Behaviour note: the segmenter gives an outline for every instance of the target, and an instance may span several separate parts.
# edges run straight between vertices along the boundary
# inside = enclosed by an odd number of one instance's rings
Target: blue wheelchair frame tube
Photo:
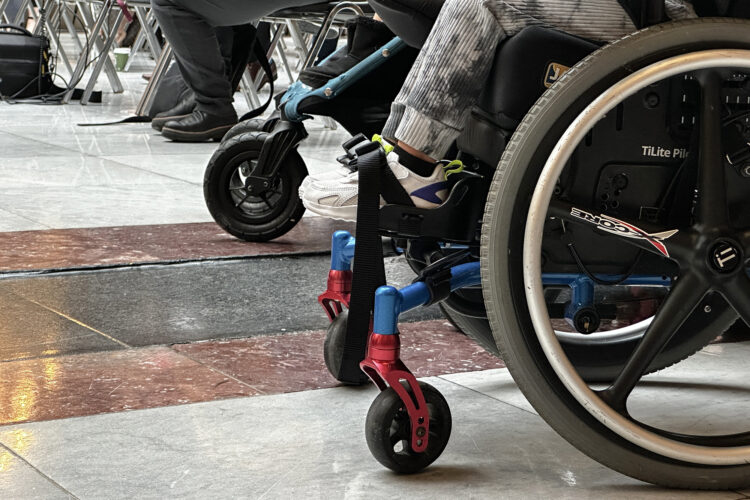
[[[429,288],[424,282],[416,282],[400,290],[390,286],[380,286],[375,294],[375,304],[374,311],[373,332],[382,335],[392,335],[397,333],[397,325],[399,314],[426,304],[431,300],[431,294]],[[451,291],[466,287],[481,284],[480,262],[465,263],[451,268],[451,276],[450,285]]]
[[[331,270],[338,271],[346,271],[350,270],[352,260],[353,260],[355,248],[355,238],[348,231],[340,230],[334,232],[332,237],[331,254]]]
[[[416,282],[400,290],[390,286],[381,286],[376,292],[373,328],[373,332],[382,335],[392,335],[397,333],[398,316],[402,313],[428,303],[431,297],[430,290],[424,282]],[[575,274],[551,274],[543,274],[542,280],[545,285],[557,285],[570,287],[573,295],[570,307],[565,316],[572,315],[580,308],[593,305],[595,283],[585,275]],[[481,284],[480,267],[480,262],[472,262],[451,268],[451,278],[450,287],[452,291],[471,286],[475,286]],[[670,286],[672,280],[659,276],[634,275],[618,284],[625,286]],[[600,276],[602,280],[616,280],[617,276]]]
[[[316,89],[313,89],[299,81],[292,84],[282,98],[280,104],[284,109],[284,115],[288,120],[298,122],[310,117],[299,112],[298,108],[302,100],[313,96],[328,100],[336,97],[362,78],[369,74],[407,46],[400,38],[396,37],[389,42],[344,73],[330,80],[324,85]],[[387,58],[382,54],[386,51],[390,54]]]

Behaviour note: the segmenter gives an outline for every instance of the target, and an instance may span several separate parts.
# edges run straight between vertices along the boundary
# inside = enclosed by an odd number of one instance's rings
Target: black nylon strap
[[[256,37],[256,38],[253,44],[253,51],[262,69],[265,73],[269,83],[269,96],[267,100],[264,104],[257,108],[248,112],[240,118],[240,121],[244,121],[262,115],[269,106],[273,99],[274,93],[274,87],[273,72],[265,50]]]
[[[385,275],[381,239],[378,232],[381,185],[381,172],[389,171],[383,150],[378,147],[358,156],[358,197],[355,252],[354,256],[352,284],[346,335],[342,360],[337,378],[341,381],[355,383],[361,379],[359,364],[366,356],[367,340],[374,303],[375,290],[385,283]]]

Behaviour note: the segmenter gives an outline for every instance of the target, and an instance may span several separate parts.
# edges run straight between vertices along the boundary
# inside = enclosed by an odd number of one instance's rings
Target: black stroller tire
[[[636,70],[671,57],[708,49],[750,49],[750,22],[730,19],[701,19],[660,25],[627,37],[600,50],[574,67],[538,101],[521,124],[504,154],[490,189],[483,227],[481,254],[483,291],[489,319],[504,360],[521,390],[543,418],[562,436],[581,451],[608,467],[640,480],[669,487],[700,489],[740,489],[750,484],[750,464],[742,460],[724,465],[702,461],[685,454],[679,459],[660,451],[654,435],[633,419],[633,433],[627,437],[607,426],[574,397],[543,350],[531,320],[525,293],[522,260],[526,215],[543,166],[564,130],[594,99]],[[705,341],[718,335],[732,324],[732,314],[716,314]],[[704,443],[718,457],[727,457],[720,444],[707,437]]]
[[[232,138],[245,133],[252,132],[271,132],[277,120],[275,119],[271,119],[267,120],[259,118],[254,118],[242,121],[233,126],[225,135],[222,142],[226,142]]]
[[[293,150],[288,153],[267,191],[250,196],[243,188],[240,169],[246,168],[258,159],[263,144],[268,134],[264,132],[251,132],[236,136],[222,143],[213,155],[207,167],[204,178],[204,197],[209,211],[218,225],[237,238],[254,242],[265,242],[284,235],[298,223],[305,210],[304,206],[298,195],[299,186],[308,174],[304,162],[297,151]]]

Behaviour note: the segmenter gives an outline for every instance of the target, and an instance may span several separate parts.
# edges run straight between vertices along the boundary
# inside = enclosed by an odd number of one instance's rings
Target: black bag
[[[52,87],[52,72],[50,66],[50,45],[47,37],[40,35],[34,35],[26,29],[16,26],[2,24],[0,28],[0,98],[8,99],[27,98],[47,94]]]

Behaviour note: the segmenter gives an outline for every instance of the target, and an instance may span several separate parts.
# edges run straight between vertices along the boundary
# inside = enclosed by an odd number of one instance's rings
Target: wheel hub
[[[718,241],[711,246],[709,252],[709,262],[711,269],[721,274],[729,274],[735,272],[740,268],[743,261],[743,253],[741,248],[737,243],[724,239]]]

